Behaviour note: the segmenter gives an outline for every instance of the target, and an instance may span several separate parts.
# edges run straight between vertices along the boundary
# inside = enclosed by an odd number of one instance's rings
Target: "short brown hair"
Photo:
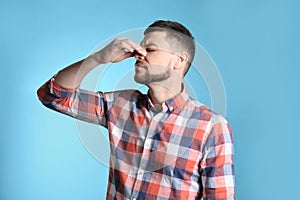
[[[148,26],[144,32],[144,35],[150,32],[157,31],[165,31],[168,33],[168,37],[171,39],[175,39],[187,52],[189,56],[188,64],[184,73],[184,77],[185,76],[189,69],[194,58],[195,52],[195,45],[194,38],[188,29],[184,26],[178,22],[171,21],[165,20],[158,20]]]

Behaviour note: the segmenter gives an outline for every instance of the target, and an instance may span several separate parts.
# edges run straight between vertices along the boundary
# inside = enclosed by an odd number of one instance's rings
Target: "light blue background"
[[[299,87],[300,63],[299,58],[300,46],[299,1],[285,0],[263,0],[207,0],[181,1],[177,0],[129,1],[62,1],[54,0],[50,1],[0,0],[0,28],[1,96],[0,103],[1,107],[0,170],[0,200],[33,200],[37,199],[50,200],[60,200],[104,199],[106,191],[108,168],[101,164],[89,154],[81,143],[72,119],[49,110],[41,105],[36,96],[36,90],[55,73],[65,66],[85,57],[97,45],[111,36],[130,29],[144,27],[158,19],[167,19],[180,21],[190,29],[199,43],[207,50],[217,65],[222,75],[227,95],[227,118],[233,128],[235,135],[236,188],[237,198],[242,200],[287,199],[298,199],[299,181],[298,171],[300,162],[298,147],[300,138],[299,123]],[[207,91],[202,93],[199,100],[209,104]]]

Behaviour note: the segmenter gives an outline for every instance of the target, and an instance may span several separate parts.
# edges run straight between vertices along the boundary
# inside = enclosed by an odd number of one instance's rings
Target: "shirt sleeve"
[[[200,164],[201,169],[200,171],[203,190],[203,200],[234,200],[235,198],[234,168],[234,156],[233,135],[232,130],[228,122],[221,116],[218,116],[213,119],[211,128],[204,146],[203,158]]]
[[[107,128],[106,112],[107,108],[105,98],[105,94],[102,92],[93,92],[77,88],[66,88],[62,87],[55,82],[54,76],[39,88],[37,92],[38,97],[42,104],[51,109],[64,114],[68,115],[77,119],[96,124],[99,124]]]

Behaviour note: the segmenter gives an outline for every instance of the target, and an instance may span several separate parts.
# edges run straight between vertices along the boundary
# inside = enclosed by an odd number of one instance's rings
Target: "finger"
[[[133,47],[126,42],[127,41],[122,41],[122,42],[121,46],[122,44],[121,48],[126,52],[126,50],[129,52],[133,53],[134,49],[135,48],[131,48]]]
[[[123,44],[122,45],[122,46],[127,49],[131,52],[133,52],[133,50],[137,51],[140,54],[144,56],[146,56],[147,53],[145,49],[139,44],[134,41],[131,40],[124,37],[115,38],[117,39],[115,40]]]
[[[130,52],[127,52],[123,54],[117,58],[112,61],[114,63],[119,62],[127,58],[132,57],[133,57],[134,54]]]
[[[128,38],[122,37],[118,37],[113,40],[114,41],[121,41],[126,39]]]
[[[131,40],[128,39],[127,38],[125,42],[131,46],[131,48],[132,48],[142,55],[145,56],[146,56],[147,53],[145,49],[137,43]]]

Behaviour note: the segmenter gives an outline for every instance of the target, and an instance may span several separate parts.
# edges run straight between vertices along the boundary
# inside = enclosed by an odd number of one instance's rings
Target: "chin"
[[[140,77],[136,75],[134,77],[135,82],[142,84],[146,84],[147,82],[145,78],[146,77]]]

